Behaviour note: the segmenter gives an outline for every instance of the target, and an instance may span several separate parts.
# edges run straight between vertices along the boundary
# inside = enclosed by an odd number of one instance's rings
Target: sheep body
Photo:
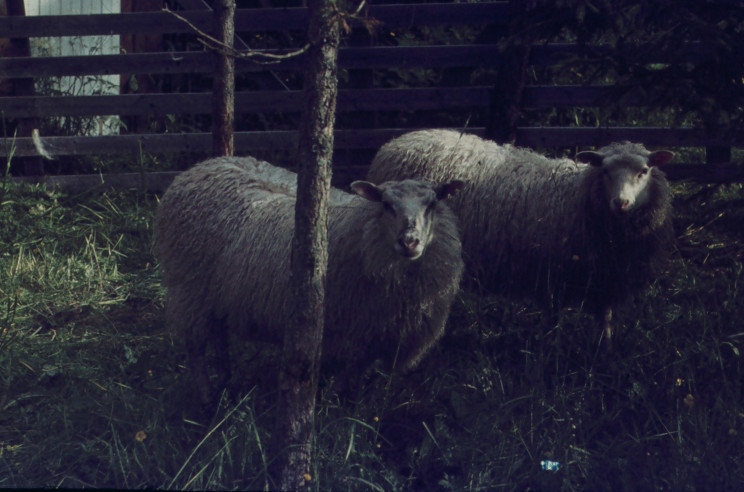
[[[654,277],[654,268],[669,249],[673,238],[670,189],[662,172],[654,166],[668,161],[674,155],[666,151],[650,152],[637,143],[614,144],[594,152],[580,153],[577,157],[591,165],[564,159],[551,159],[529,150],[484,140],[476,136],[449,130],[424,130],[406,134],[384,145],[374,158],[367,178],[374,182],[411,177],[433,180],[461,178],[466,184],[463,192],[449,203],[460,220],[464,257],[470,276],[486,288],[514,296],[531,297],[552,307],[578,302],[603,319],[605,339],[610,340],[612,307],[649,282]]]
[[[290,296],[290,250],[294,224],[296,175],[252,158],[218,158],[203,162],[178,176],[163,197],[156,216],[156,243],[167,293],[167,321],[172,332],[184,338],[203,398],[207,398],[204,347],[210,338],[217,342],[220,358],[226,357],[225,341],[228,332],[249,339],[280,343],[292,312]],[[454,214],[440,201],[460,186],[441,188],[439,197],[430,185],[415,181],[385,184],[373,190],[377,202],[333,189],[329,202],[328,253],[323,360],[331,367],[336,361],[362,369],[379,357],[387,361],[405,370],[413,367],[441,335],[462,274],[461,247]],[[412,219],[403,232],[390,230],[395,217],[384,209],[397,206],[400,217],[405,217],[408,204],[412,209],[428,207],[426,236],[411,239],[417,219]],[[345,366],[345,375],[353,378],[354,372]]]

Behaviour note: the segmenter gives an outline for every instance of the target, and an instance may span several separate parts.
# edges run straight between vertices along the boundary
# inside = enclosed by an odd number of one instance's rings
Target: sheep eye
[[[642,178],[643,176],[647,175],[648,171],[648,169],[644,169],[638,173],[638,179]]]
[[[382,202],[383,206],[383,209],[387,212],[395,216],[395,211],[391,204],[388,202],[384,201]]]

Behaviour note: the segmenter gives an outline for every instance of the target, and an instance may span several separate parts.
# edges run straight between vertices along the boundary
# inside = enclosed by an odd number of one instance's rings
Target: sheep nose
[[[418,238],[412,237],[407,237],[403,239],[403,246],[408,249],[411,250],[415,248],[419,245],[420,242]]]
[[[613,208],[616,210],[625,211],[628,209],[630,203],[628,199],[616,198],[615,197],[612,201]]]
[[[399,239],[399,243],[402,250],[402,254],[407,257],[418,257],[422,251],[419,251],[420,239],[415,236],[411,235],[406,235]]]

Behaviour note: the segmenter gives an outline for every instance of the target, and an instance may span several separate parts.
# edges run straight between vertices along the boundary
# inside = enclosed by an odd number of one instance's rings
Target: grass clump
[[[615,353],[605,354],[598,346],[599,333],[593,318],[575,309],[563,310],[555,323],[545,329],[541,311],[535,306],[463,290],[454,307],[447,334],[417,370],[407,375],[375,374],[355,398],[341,398],[324,382],[319,395],[314,467],[310,483],[315,490],[733,490],[744,481],[744,371],[742,366],[744,297],[744,192],[740,185],[713,187],[675,184],[677,246],[663,276],[619,313]],[[72,197],[37,187],[4,187],[0,203],[0,456],[0,487],[84,487],[206,489],[268,489],[269,444],[273,422],[274,386],[261,374],[272,374],[271,356],[236,346],[236,374],[214,414],[202,415],[194,401],[181,346],[164,332],[162,290],[152,249],[152,220],[158,197],[132,192]],[[544,471],[544,461],[558,462],[558,470]]]
[[[146,384],[147,373],[137,375],[142,381],[132,380],[151,350],[163,350],[160,319],[162,297],[150,249],[151,198],[133,197],[125,205],[112,196],[70,197],[36,187],[8,188],[0,206],[0,220],[3,224],[0,243],[0,337],[4,350],[0,353],[2,386],[2,455],[0,461],[9,471],[2,486],[89,486],[122,473],[112,466],[104,471],[105,456],[115,456],[125,428],[148,427],[145,416],[136,416],[133,384]],[[111,418],[115,409],[133,411],[128,418]],[[116,482],[129,487],[125,475]]]

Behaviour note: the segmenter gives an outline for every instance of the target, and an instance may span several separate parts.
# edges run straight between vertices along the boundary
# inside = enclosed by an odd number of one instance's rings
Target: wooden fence
[[[363,83],[342,82],[338,104],[339,123],[335,141],[337,156],[334,172],[337,184],[362,176],[375,149],[391,138],[417,127],[452,126],[483,135],[494,115],[489,113],[493,83],[471,84],[469,80],[435,81],[434,85],[399,88],[379,87],[374,81],[375,70],[466,70],[499,68],[504,59],[493,39],[485,44],[450,45],[375,45],[373,36],[352,34],[351,41],[340,50],[339,65],[344,74],[362,74]],[[89,96],[0,96],[0,110],[5,120],[36,118],[117,115],[124,117],[209,116],[211,93],[203,92],[153,93]],[[105,74],[142,74],[171,76],[181,74],[212,74],[215,55],[206,51],[174,51],[74,57],[0,57],[0,80]],[[624,139],[665,147],[703,147],[730,155],[730,148],[744,146],[744,137],[722,137],[697,128],[600,127],[516,127],[516,144],[544,148],[597,146]],[[168,12],[155,12],[76,16],[0,17],[0,38],[25,38],[37,36],[66,36],[148,34],[193,34],[191,28]],[[211,147],[211,135],[203,130],[94,136],[42,136],[45,147],[56,156],[102,155],[137,156],[141,154],[177,153],[204,157]],[[509,19],[509,2],[498,1],[485,3],[370,5],[367,16],[380,22],[387,33],[425,27],[446,26],[488,26],[491,30],[505,29]],[[253,116],[268,121],[275,117],[298,116],[304,99],[301,89],[279,85],[280,89],[238,91],[235,98],[235,118]],[[525,86],[520,105],[529,109],[587,107],[601,105],[615,88],[607,86],[549,86]],[[239,9],[235,16],[236,33],[303,31],[308,12],[303,8]],[[265,124],[263,128],[235,131],[235,154],[255,154],[286,151],[294,146],[295,129]],[[744,178],[742,166],[717,162],[715,166],[678,163],[667,166],[667,174],[673,179],[692,177],[700,181],[718,182]],[[303,58],[291,58],[272,65],[261,65],[241,59],[236,62],[236,75],[268,74],[278,80],[302,73]],[[578,53],[576,45],[552,44],[533,46],[528,59],[532,66],[546,66]],[[20,135],[10,144],[7,134],[0,155],[6,157],[12,147],[15,157],[39,155],[29,135]],[[204,9],[178,12],[202,31],[211,32],[212,12]],[[119,177],[126,185],[142,184],[150,177],[131,175]],[[411,115],[407,120],[381,117],[389,112]],[[204,3],[182,0],[184,7],[198,7]],[[148,187],[161,188],[161,178]],[[643,106],[642,99],[630,103]],[[66,178],[49,178],[62,183]]]

